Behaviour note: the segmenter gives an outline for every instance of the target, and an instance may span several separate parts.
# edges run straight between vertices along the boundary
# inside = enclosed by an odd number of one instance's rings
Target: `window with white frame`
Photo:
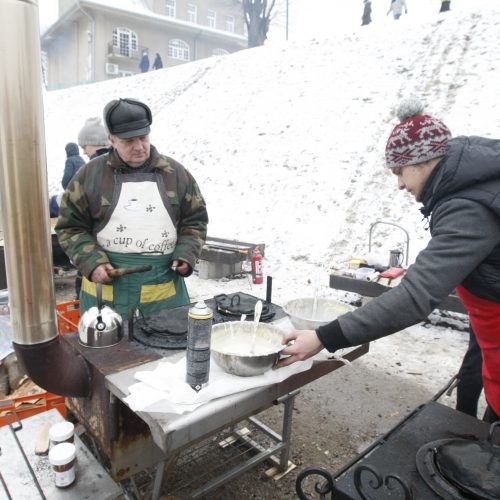
[[[207,15],[207,22],[208,26],[212,28],[216,28],[216,12],[212,10],[208,10]]]
[[[120,77],[128,77],[133,75],[133,72],[124,70],[119,70],[118,75]]]
[[[178,39],[173,39],[169,41],[168,48],[168,57],[175,59],[186,61],[190,61],[190,49],[188,44],[182,40]]]
[[[188,16],[188,21],[192,23],[197,23],[197,6],[194,4],[188,4],[187,14]]]
[[[224,29],[229,32],[234,32],[235,24],[235,20],[234,16],[225,16]]]
[[[214,50],[213,48],[212,54],[213,56],[217,56],[228,55],[229,53],[228,51],[222,48],[215,48]]]
[[[134,32],[127,28],[120,27],[113,29],[112,41],[113,47],[118,49],[120,55],[128,57],[132,56],[132,52],[136,52],[138,49],[138,40],[137,36]]]
[[[172,17],[176,17],[176,0],[165,0],[165,10],[166,16]]]

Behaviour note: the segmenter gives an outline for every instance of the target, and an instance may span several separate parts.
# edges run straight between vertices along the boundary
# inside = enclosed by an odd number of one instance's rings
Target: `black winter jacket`
[[[65,147],[67,158],[65,164],[64,172],[63,177],[61,182],[63,189],[66,189],[71,179],[81,166],[85,164],[84,160],[79,154],[79,149],[77,143],[68,143]]]
[[[354,312],[341,316],[335,321],[318,329],[318,336],[328,350],[333,351],[339,348],[361,344],[390,334],[422,321],[459,283],[477,296],[500,303],[500,141],[477,137],[459,137],[451,140],[446,155],[436,167],[427,182],[422,193],[424,216],[432,215],[430,227],[432,237],[426,248],[421,252],[398,286],[376,298]]]

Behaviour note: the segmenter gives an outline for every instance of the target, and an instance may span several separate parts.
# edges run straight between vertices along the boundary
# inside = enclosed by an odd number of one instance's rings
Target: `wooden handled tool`
[[[136,266],[125,268],[118,268],[106,271],[110,277],[119,277],[124,275],[129,274],[140,272],[150,271],[153,267],[150,265],[143,265],[141,266]]]

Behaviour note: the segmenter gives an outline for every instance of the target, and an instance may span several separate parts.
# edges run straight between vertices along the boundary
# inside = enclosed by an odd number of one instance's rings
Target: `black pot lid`
[[[244,314],[249,318],[253,318],[256,303],[260,299],[243,293],[236,293],[230,295],[222,294],[215,296],[214,299],[219,312],[226,315],[239,317]],[[263,302],[261,317],[264,321],[273,317],[276,312],[272,309],[269,304]]]
[[[133,335],[136,340],[148,346],[165,349],[182,349],[186,348],[187,338],[187,327],[188,321],[187,312],[187,308],[182,308],[178,309],[171,309],[160,312],[153,316],[147,316],[140,318],[135,322]]]
[[[435,459],[438,470],[446,479],[473,498],[489,500],[500,500],[500,447],[487,441],[472,441],[464,439],[452,439],[443,442],[435,448]]]

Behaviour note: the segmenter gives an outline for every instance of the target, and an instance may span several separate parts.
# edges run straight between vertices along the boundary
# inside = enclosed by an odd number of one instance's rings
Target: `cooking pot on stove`
[[[81,316],[78,327],[79,337],[80,343],[87,347],[98,348],[102,348],[112,346],[120,342],[123,337],[122,317],[109,306],[103,305],[102,298],[102,284],[96,283],[97,301],[97,307],[92,307]]]

